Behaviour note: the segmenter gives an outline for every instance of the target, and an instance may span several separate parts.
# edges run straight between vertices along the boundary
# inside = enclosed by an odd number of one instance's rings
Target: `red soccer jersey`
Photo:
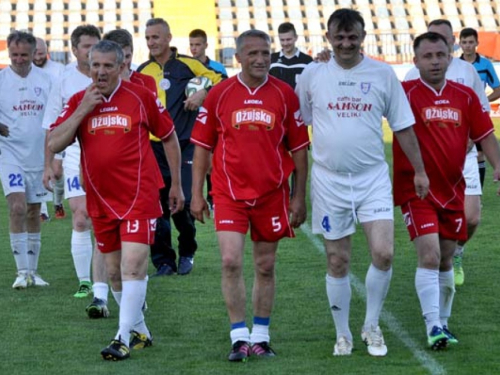
[[[273,77],[269,76],[266,82],[257,88],[249,88],[236,76],[219,83],[211,89],[201,108],[191,136],[191,141],[197,145],[213,151],[212,188],[213,195],[220,194],[228,195],[237,200],[246,200],[258,198],[280,186],[288,177],[294,169],[294,164],[290,153],[306,147],[309,143],[307,128],[304,124],[300,115],[298,99],[289,85]]]
[[[90,217],[107,217],[130,220],[160,217],[159,189],[163,184],[156,160],[150,145],[148,133],[151,132],[161,139],[168,137],[174,130],[173,123],[163,107],[159,108],[153,95],[147,89],[128,82],[121,81],[116,90],[83,119],[76,133],[81,145],[81,162],[87,197],[87,209]],[[52,127],[57,127],[71,116],[82,100],[86,91],[80,91],[71,98]]]
[[[129,77],[131,82],[147,88],[153,93],[155,98],[157,97],[157,87],[156,82],[153,77],[135,71],[131,71],[131,73]]]
[[[488,114],[482,107],[476,94],[469,87],[447,80],[445,85],[439,93],[419,79],[406,82],[402,82],[416,120],[414,130],[418,140],[427,175],[430,181],[430,188],[428,198],[435,202],[438,206],[453,210],[463,210],[465,184],[463,176],[463,170],[469,137],[476,143],[493,131],[493,125]],[[394,137],[393,147],[394,169],[394,199],[396,205],[400,205],[416,197],[413,179],[414,171],[409,161]]]

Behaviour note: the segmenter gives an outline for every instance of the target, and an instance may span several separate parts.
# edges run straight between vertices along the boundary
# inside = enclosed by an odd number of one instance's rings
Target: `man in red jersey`
[[[215,227],[222,257],[222,288],[231,325],[232,350],[229,356],[229,361],[246,361],[251,353],[260,356],[275,356],[274,351],[270,347],[269,325],[275,291],[274,266],[278,242],[282,237],[294,237],[293,228],[303,223],[306,217],[305,190],[307,175],[307,147],[309,143],[307,129],[301,118],[298,100],[290,86],[268,74],[270,66],[270,40],[266,32],[251,30],[239,35],[236,44],[236,58],[241,64],[242,72],[212,88],[199,112],[190,140],[196,145],[193,163],[193,179],[191,211],[197,220],[204,222],[204,215],[209,215],[208,205],[203,196],[203,184],[213,150],[213,166],[212,173]],[[245,235],[250,225],[251,230],[255,276],[253,291],[253,326],[251,335],[245,323],[246,294],[242,269]],[[294,169],[296,173],[296,188],[290,202],[288,178]]]
[[[49,137],[48,146],[52,152],[60,152],[77,137],[81,145],[81,162],[87,197],[87,208],[93,224],[98,247],[104,256],[109,277],[116,299],[120,304],[119,330],[109,346],[100,352],[105,360],[120,360],[129,358],[129,342],[132,330],[146,338],[149,346],[152,342],[152,337],[146,326],[141,309],[144,303],[147,289],[147,271],[149,247],[154,238],[156,218],[162,214],[159,199],[159,189],[162,185],[161,175],[149,142],[149,131],[161,139],[172,171],[172,186],[170,192],[170,207],[173,212],[183,209],[184,200],[180,180],[180,150],[171,119],[163,113],[164,108],[158,108],[155,98],[149,90],[122,80],[120,76],[124,68],[122,47],[111,41],[101,41],[91,49],[90,56],[91,75],[93,82],[87,89],[76,94],[72,97],[53,126]]]
[[[438,33],[428,32],[416,38],[414,42],[414,62],[420,73],[420,79],[405,81],[403,85],[416,120],[414,129],[419,142],[426,171],[430,181],[429,193],[423,201],[415,195],[413,184],[413,170],[396,139],[393,144],[394,160],[394,197],[396,205],[400,205],[407,228],[417,250],[418,262],[415,283],[427,330],[429,348],[437,350],[458,342],[457,338],[448,330],[448,320],[451,315],[452,303],[455,290],[452,260],[457,240],[467,240],[467,230],[464,211],[465,182],[462,174],[469,138],[480,143],[486,156],[494,168],[494,181],[500,179],[500,153],[497,141],[493,133],[493,124],[474,91],[468,87],[445,79],[445,74],[451,59],[450,51],[446,39]]]
[[[135,71],[131,68],[133,53],[133,37],[126,29],[116,29],[107,33],[103,36],[103,40],[109,40],[115,42],[122,48],[124,56],[124,63],[125,67],[120,77],[123,79],[147,88],[152,92],[155,97],[157,97],[157,89],[156,82],[153,77]],[[164,113],[168,113],[166,110]]]

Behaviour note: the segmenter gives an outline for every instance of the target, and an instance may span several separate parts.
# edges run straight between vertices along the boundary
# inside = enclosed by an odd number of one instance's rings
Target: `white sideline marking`
[[[393,315],[384,308],[381,314],[381,319],[387,326],[390,332],[397,336],[402,343],[412,352],[414,356],[421,364],[425,368],[433,375],[445,375],[447,371],[424,350],[420,349],[420,345],[417,344],[404,329],[395,316]],[[311,229],[307,223],[304,223],[300,228],[313,244],[317,250],[325,255],[324,246],[321,240],[312,233]],[[350,280],[351,284],[357,293],[366,301],[366,291],[364,285],[354,274],[350,273]]]

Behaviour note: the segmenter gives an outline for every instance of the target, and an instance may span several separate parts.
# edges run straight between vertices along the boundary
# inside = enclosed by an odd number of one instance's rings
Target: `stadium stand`
[[[436,18],[449,18],[456,32],[465,27],[472,27],[482,32],[489,31],[497,32],[500,28],[500,1],[496,0],[215,0],[211,1],[203,0],[166,1],[156,0],[0,0],[0,40],[5,40],[11,29],[27,29],[50,43],[52,51],[63,51],[70,57],[67,37],[75,27],[83,23],[92,23],[105,32],[118,27],[125,28],[133,34],[137,47],[136,53],[139,57],[147,53],[144,43],[145,21],[154,16],[163,17],[168,20],[173,30],[175,44],[182,47],[181,53],[188,53],[187,36],[194,27],[208,30],[208,35],[214,38],[208,44],[220,50],[234,47],[234,38],[241,32],[250,28],[260,29],[271,34],[274,49],[280,48],[277,33],[278,25],[286,21],[293,22],[299,35],[298,47],[313,54],[326,46],[325,29],[328,18],[333,11],[341,6],[360,10],[365,20],[368,35],[365,42],[365,52],[390,62],[405,62],[411,55],[411,44],[414,36],[425,31],[428,22]]]

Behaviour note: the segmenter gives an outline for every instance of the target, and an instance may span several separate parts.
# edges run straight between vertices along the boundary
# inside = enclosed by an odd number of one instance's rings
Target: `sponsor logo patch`
[[[132,127],[131,117],[120,114],[101,114],[103,115],[94,116],[89,119],[88,124],[88,132],[91,134],[95,134],[99,130],[122,129],[125,134],[130,131]]]

